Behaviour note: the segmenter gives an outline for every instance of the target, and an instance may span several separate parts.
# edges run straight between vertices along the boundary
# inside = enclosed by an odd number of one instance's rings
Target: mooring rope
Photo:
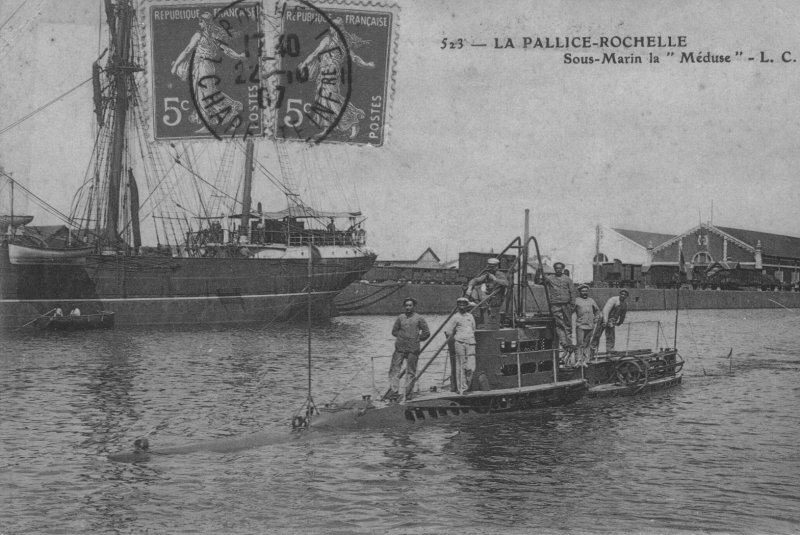
[[[364,303],[358,306],[350,307],[345,305],[341,305],[335,304],[336,310],[343,313],[347,313],[352,312],[363,309],[378,303],[386,299],[404,287],[402,286],[397,286],[391,291],[382,296],[380,296],[375,300],[370,302]]]
[[[372,286],[377,286],[378,289],[370,294],[359,297],[358,298],[343,302],[341,306],[345,306],[352,305],[370,298],[371,297],[380,293],[385,290],[390,288],[397,291],[397,288],[402,288],[406,284],[403,282],[397,282],[390,285],[369,285]]]

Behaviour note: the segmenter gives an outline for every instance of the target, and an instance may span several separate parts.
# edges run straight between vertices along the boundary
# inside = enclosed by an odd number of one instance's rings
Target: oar
[[[406,391],[410,391],[413,387],[418,381],[421,376],[427,369],[430,365],[448,344],[449,340],[447,338],[442,345],[427,362],[407,387]]]
[[[55,308],[35,318],[34,319],[18,328],[17,330],[19,330],[32,324],[38,320],[42,317],[46,317],[51,313],[55,311],[56,310]]]

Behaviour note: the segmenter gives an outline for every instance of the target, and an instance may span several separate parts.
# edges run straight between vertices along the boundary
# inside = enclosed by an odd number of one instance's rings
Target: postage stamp
[[[259,104],[261,84],[261,55],[264,49],[265,37],[261,27],[261,1],[204,2],[198,1],[178,4],[174,2],[146,4],[144,15],[147,19],[153,129],[155,140],[243,138],[264,135],[263,109]]]
[[[314,0],[233,0],[225,3],[208,0],[149,0],[141,4],[140,17],[147,29],[143,41],[147,50],[152,130],[155,141],[210,139],[237,139],[267,135],[286,140],[381,145],[385,144],[394,70],[398,8],[371,2]]]
[[[382,146],[386,135],[387,107],[391,82],[396,13],[389,7],[336,4],[299,0],[280,4],[280,30],[276,51],[279,57],[278,68],[265,70],[264,77],[274,98],[274,135],[279,139],[362,144]]]

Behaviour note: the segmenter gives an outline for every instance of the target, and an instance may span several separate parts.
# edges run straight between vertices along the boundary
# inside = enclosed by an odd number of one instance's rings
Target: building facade
[[[599,285],[612,284],[615,278],[635,287],[670,287],[678,283],[678,271],[682,266],[685,273],[680,280],[694,287],[732,289],[768,289],[797,290],[800,285],[800,238],[702,223],[678,235],[657,234],[621,229],[598,229],[597,251],[594,261],[595,273],[594,282]],[[642,266],[639,278],[621,277],[617,274],[636,274],[631,266]]]

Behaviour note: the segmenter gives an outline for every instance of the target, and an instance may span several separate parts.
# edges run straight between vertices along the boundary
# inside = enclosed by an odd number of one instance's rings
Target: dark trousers
[[[572,327],[570,305],[565,303],[566,304],[552,304],[550,308],[552,314],[555,320],[555,326],[560,345],[562,348],[572,344],[571,343]]]

